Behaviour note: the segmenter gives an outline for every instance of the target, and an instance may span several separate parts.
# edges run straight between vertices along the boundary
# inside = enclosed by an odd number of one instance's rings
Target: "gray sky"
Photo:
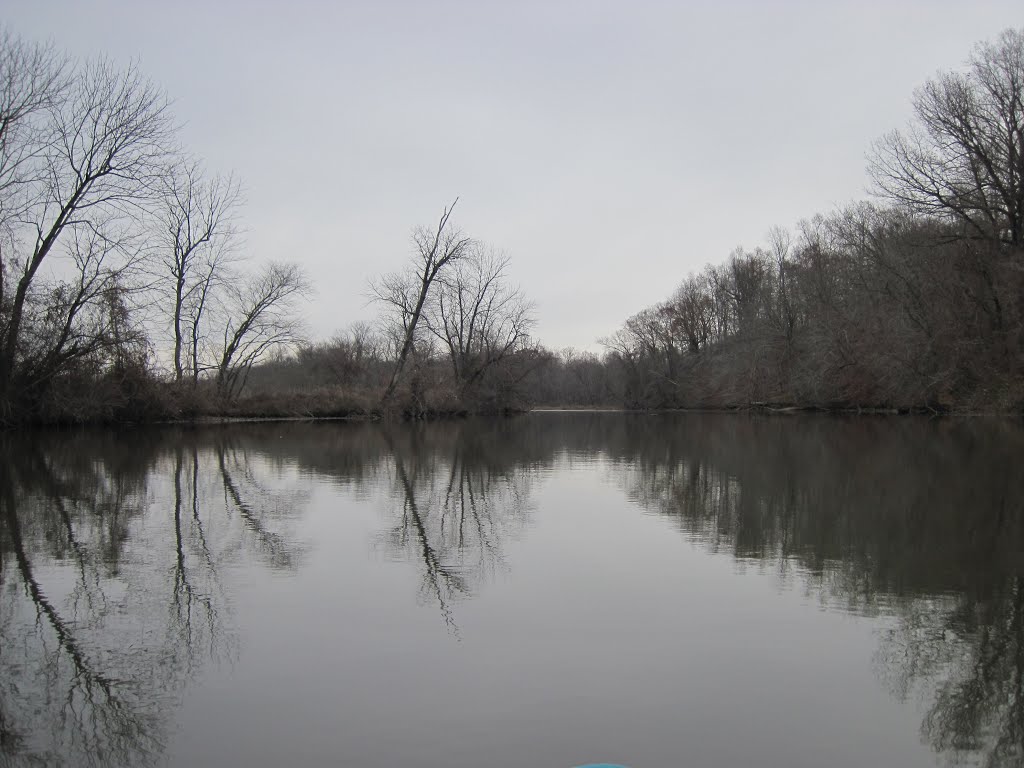
[[[513,278],[537,304],[538,336],[548,346],[599,349],[596,340],[615,331],[627,316],[667,296],[689,271],[724,260],[733,248],[758,246],[771,226],[784,226],[868,194],[864,157],[873,139],[909,119],[911,91],[938,70],[960,67],[974,43],[1024,23],[1021,2],[707,2],[465,1],[291,2],[4,0],[0,20],[29,40],[46,40],[77,56],[105,53],[123,64],[133,60],[173,98],[187,148],[205,159],[212,171],[234,171],[245,184],[245,247],[254,259],[298,260],[319,289],[306,311],[312,332],[320,337],[377,313],[365,297],[368,278],[406,263],[412,226],[432,223],[457,195],[457,222],[465,232],[511,254]]]

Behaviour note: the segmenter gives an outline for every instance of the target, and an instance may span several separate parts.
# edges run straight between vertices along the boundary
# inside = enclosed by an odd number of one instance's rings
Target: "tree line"
[[[100,58],[82,61],[0,31],[0,425],[37,421],[139,420],[203,415],[338,415],[398,412],[411,416],[471,411],[503,411],[537,405],[637,407],[641,408],[777,406],[1016,409],[1024,402],[1024,260],[1024,32],[1011,29],[974,49],[963,70],[939,74],[914,93],[912,123],[875,141],[868,156],[876,197],[769,232],[766,242],[687,276],[669,298],[634,315],[605,340],[603,354],[547,350],[534,337],[535,307],[511,281],[509,255],[459,230],[452,218],[457,201],[444,208],[435,225],[414,230],[406,266],[370,282],[367,295],[381,311],[374,325],[358,324],[327,340],[309,341],[301,322],[300,302],[311,293],[310,281],[294,262],[249,263],[237,224],[244,197],[237,177],[215,173],[180,146],[167,96],[137,71]]]
[[[469,400],[497,405],[620,406],[641,408],[785,406],[835,408],[1016,410],[1024,401],[1024,31],[1011,29],[975,47],[962,71],[941,73],[914,92],[912,123],[877,140],[870,149],[868,169],[876,196],[803,220],[793,229],[773,228],[761,246],[735,249],[726,261],[689,274],[666,300],[637,312],[603,342],[604,354],[546,349],[527,336],[533,319],[522,297],[505,306],[489,279],[505,268],[451,228],[447,208],[436,229],[416,231],[416,258],[406,272],[384,277],[372,285],[372,295],[387,311],[384,333],[364,327],[299,352],[291,376],[319,383],[384,389],[386,401],[404,380],[405,403],[456,404]],[[475,323],[483,307],[499,321]],[[500,327],[495,339],[475,338]]]
[[[962,71],[942,73],[914,92],[912,123],[877,140],[870,150],[868,168],[877,197],[801,221],[794,231],[774,228],[760,247],[736,249],[725,262],[690,274],[667,299],[628,318],[604,343],[607,353],[595,369],[623,404],[640,407],[783,405],[903,408],[1020,408],[1024,400],[1024,266],[1024,31],[1011,29],[974,49]]]
[[[413,258],[406,269],[379,278],[368,290],[383,311],[375,329],[359,327],[328,342],[310,343],[301,320],[299,304],[312,290],[300,265],[278,261],[256,266],[246,258],[237,223],[244,195],[236,177],[215,173],[180,146],[167,95],[133,67],[122,68],[105,59],[76,60],[47,45],[29,43],[5,28],[0,32],[0,425],[44,421],[131,420],[249,412],[377,412],[396,409],[414,416],[434,411],[501,410],[517,402],[516,383],[526,374],[534,318],[532,306],[508,278],[509,256],[459,231],[450,220],[454,205],[445,209],[437,226],[413,231]],[[272,400],[251,379],[272,383]]]
[[[274,346],[294,341],[302,327],[295,321],[294,301],[309,290],[308,282],[296,264],[249,265],[243,257],[233,220],[241,202],[240,184],[233,177],[213,174],[180,146],[167,96],[133,67],[122,68],[105,59],[76,60],[47,45],[29,43],[5,29],[0,30],[0,425],[37,420],[81,420],[165,414],[186,408],[201,379],[216,399],[227,402],[239,392],[251,367]],[[157,377],[160,354],[169,359],[170,377]]]

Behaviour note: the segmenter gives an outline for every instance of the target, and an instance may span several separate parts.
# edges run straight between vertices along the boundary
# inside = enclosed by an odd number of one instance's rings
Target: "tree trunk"
[[[0,350],[0,427],[12,424],[14,420],[13,385],[13,367],[5,351]]]
[[[388,385],[381,399],[381,405],[386,406],[393,396],[410,352],[413,345],[415,331],[428,293],[431,281],[429,273],[425,271],[421,284],[421,288],[416,306],[407,327],[403,345]]]
[[[183,368],[181,357],[183,342],[183,338],[181,326],[182,322],[182,312],[184,300],[183,294],[184,290],[184,277],[183,272],[179,272],[176,279],[175,305],[173,322],[174,326],[174,362],[175,382],[181,382],[183,375]]]

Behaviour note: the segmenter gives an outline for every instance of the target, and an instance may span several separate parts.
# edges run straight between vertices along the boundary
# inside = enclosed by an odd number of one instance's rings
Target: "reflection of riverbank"
[[[944,757],[1016,765],[1024,739],[1020,681],[1024,678],[1024,478],[1017,469],[1024,447],[1021,428],[1006,421],[878,419],[550,412],[503,420],[466,420],[429,424],[266,422],[201,428],[0,437],[0,753],[8,763],[141,764],[159,762],[171,715],[190,682],[220,661],[236,659],[243,641],[232,615],[230,573],[245,567],[296,573],[308,554],[293,532],[307,509],[307,489],[326,485],[375,503],[368,544],[416,568],[420,602],[437,608],[454,633],[470,612],[462,601],[485,597],[481,586],[501,574],[505,586],[521,575],[507,558],[511,543],[552,510],[535,509],[541,486],[556,473],[570,473],[576,457],[643,509],[674,527],[699,548],[788,574],[829,609],[890,617],[875,658],[878,674],[894,696],[924,701],[923,736]],[[555,549],[600,540],[601,530],[562,529]],[[644,554],[625,552],[617,568]],[[378,593],[366,583],[367,602]]]
[[[37,439],[4,437],[0,449],[0,596],[0,756],[4,765],[68,765],[129,766],[159,764],[173,710],[189,682],[210,665],[236,658],[240,640],[231,618],[222,570],[248,548],[274,568],[294,568],[301,553],[283,532],[288,525],[273,504],[278,492],[256,479],[265,470],[224,440],[199,444],[191,433],[138,433],[136,440],[112,433],[45,435]]]
[[[738,560],[771,563],[773,570],[796,575],[830,607],[871,615],[893,615],[896,625],[882,636],[876,660],[879,675],[898,698],[920,698],[926,710],[921,735],[949,762],[999,766],[1024,764],[1024,478],[1017,468],[1024,450],[1021,428],[1011,423],[820,419],[793,423],[757,418],[726,421],[713,428],[685,419],[670,430],[665,423],[642,424],[621,446],[614,461],[621,486],[640,505],[676,521],[683,534],[711,552],[727,552]]]
[[[898,607],[896,626],[884,634],[875,660],[879,676],[899,699],[916,698],[924,703],[926,711],[920,731],[927,742],[951,764],[985,765],[993,768],[1024,765],[1024,578],[1012,575],[993,585],[986,594],[962,594],[907,600]]]
[[[1016,423],[1000,420],[851,419],[826,416],[786,419],[761,416],[690,414],[662,415],[553,411],[504,422],[468,422],[371,433],[386,445],[382,462],[393,488],[395,526],[385,535],[390,547],[423,567],[423,596],[437,603],[447,621],[454,624],[450,601],[468,594],[505,534],[494,521],[521,519],[521,502],[537,469],[551,470],[562,456],[601,457],[629,498],[647,510],[676,521],[681,532],[710,552],[727,553],[741,562],[760,561],[800,578],[828,607],[860,614],[894,616],[897,625],[881,639],[877,671],[897,697],[922,697],[928,714],[921,730],[934,749],[948,757],[969,753],[994,765],[1010,764],[1024,744],[1021,681],[1024,670],[1024,637],[1018,599],[1024,556],[1024,476],[1016,469],[1024,452],[1024,433]],[[495,502],[469,528],[482,534],[460,540],[452,531],[466,531],[466,504],[474,483],[483,489],[523,489]],[[473,483],[457,485],[468,473]]]

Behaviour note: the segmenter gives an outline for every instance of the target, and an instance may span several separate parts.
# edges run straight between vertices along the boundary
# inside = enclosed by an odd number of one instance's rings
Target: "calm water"
[[[677,417],[582,413],[532,415],[507,421],[417,425],[283,424],[0,437],[0,765],[319,765],[392,768],[563,768],[599,759],[640,767],[1021,765],[1024,756],[1024,430],[1009,422],[688,415]]]

